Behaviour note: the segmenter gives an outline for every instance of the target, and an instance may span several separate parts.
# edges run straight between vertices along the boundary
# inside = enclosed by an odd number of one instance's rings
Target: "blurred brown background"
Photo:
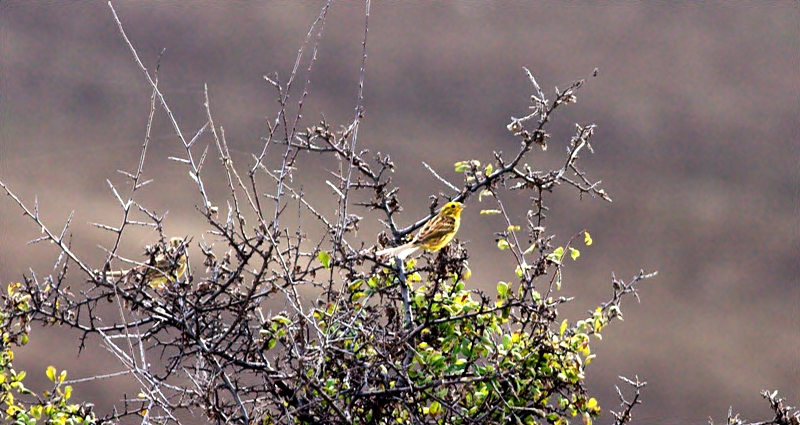
[[[518,145],[505,128],[509,117],[524,115],[532,89],[521,68],[528,66],[548,95],[599,68],[600,74],[578,92],[578,103],[560,111],[553,125],[549,151],[531,156],[532,167],[552,167],[561,156],[575,123],[598,123],[593,155],[583,155],[583,168],[612,194],[613,204],[584,198],[563,186],[553,197],[549,229],[561,244],[585,227],[596,240],[566,271],[564,294],[580,297],[564,315],[574,321],[609,296],[611,271],[627,280],[641,268],[660,271],[658,278],[643,283],[641,304],[624,304],[625,321],[613,324],[593,346],[598,357],[589,368],[589,387],[606,411],[618,407],[613,386],[621,374],[649,381],[635,423],[706,423],[709,415],[722,422],[729,406],[753,419],[771,417],[758,391],[776,388],[795,405],[800,404],[800,337],[798,305],[798,77],[800,50],[797,1],[635,2],[373,2],[370,19],[365,94],[366,117],[361,128],[359,146],[392,154],[408,223],[425,212],[429,195],[448,191],[420,166],[425,160],[453,182],[460,181],[451,164],[462,159],[489,160],[496,149],[511,154]],[[43,218],[57,231],[73,209],[74,249],[95,266],[104,258],[97,245],[110,240],[89,222],[119,223],[120,212],[105,179],[125,188],[117,169],[134,171],[145,128],[151,92],[117,31],[108,7],[104,2],[8,1],[0,2],[0,178],[31,206],[37,195]],[[240,167],[250,166],[249,154],[260,151],[266,117],[278,111],[274,93],[261,77],[275,71],[284,82],[321,4],[317,2],[151,2],[114,2],[130,38],[149,68],[164,47],[159,83],[187,136],[204,124],[203,83],[208,84],[216,124],[223,126]],[[324,30],[304,112],[306,126],[324,116],[336,127],[353,119],[365,13],[360,2],[341,2],[332,6]],[[193,207],[200,202],[183,167],[165,159],[182,149],[160,111],[145,172],[157,182],[138,199],[159,211],[169,210],[168,232],[199,236],[207,227]],[[40,381],[48,364],[69,368],[71,379],[121,369],[92,337],[85,353],[77,357],[78,336],[55,329],[35,329],[31,345],[19,353],[17,367]],[[0,284],[16,281],[31,268],[40,277],[50,272],[57,253],[52,246],[25,245],[40,232],[6,196],[0,200]],[[509,259],[495,249],[492,233],[506,226],[476,213],[481,207],[473,197],[459,238],[470,242],[473,285],[493,288],[497,280],[513,277]],[[106,406],[120,398],[108,383],[79,385],[76,395]],[[364,214],[368,222],[360,235],[370,244],[379,228],[376,215]],[[135,254],[153,235],[143,230],[125,243]],[[303,190],[332,200],[325,184],[309,179]],[[517,220],[523,216],[525,198],[513,202]],[[224,183],[209,190],[220,200],[225,196]]]

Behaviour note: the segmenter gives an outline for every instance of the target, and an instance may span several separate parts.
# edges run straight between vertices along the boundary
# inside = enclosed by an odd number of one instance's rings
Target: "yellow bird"
[[[164,250],[160,244],[153,249],[148,249],[147,255],[150,255],[150,260],[143,265],[127,270],[105,272],[105,276],[116,278],[127,276],[133,277],[141,282],[145,282],[155,289],[162,289],[166,286],[167,282],[172,282],[181,277],[186,273],[187,265],[186,248],[184,244],[184,239],[179,237],[173,237],[168,242]]]
[[[435,252],[441,249],[449,243],[454,237],[460,226],[460,215],[463,209],[463,203],[452,201],[446,204],[439,212],[439,213],[426,223],[410,242],[397,247],[389,248],[376,252],[376,256],[381,257],[398,257],[402,260],[416,251],[421,248],[427,251]]]

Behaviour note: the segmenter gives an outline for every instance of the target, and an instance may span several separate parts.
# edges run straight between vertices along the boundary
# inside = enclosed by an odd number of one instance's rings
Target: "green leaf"
[[[502,338],[502,342],[503,348],[507,350],[510,349],[513,342],[512,336],[508,334],[504,334]]]
[[[325,251],[320,251],[317,256],[324,268],[329,269],[331,265],[331,258],[329,254]]]
[[[557,262],[560,262],[563,255],[564,251],[563,247],[558,247],[552,253],[548,255],[548,259],[553,260]]]
[[[497,241],[497,245],[498,249],[502,250],[506,250],[510,248],[511,246],[508,241],[504,239],[501,239]]]
[[[380,281],[379,280],[376,276],[372,276],[367,282],[368,286],[373,289],[378,287]]]
[[[41,419],[42,414],[43,410],[43,406],[39,405],[35,405],[30,407],[30,412],[32,416],[36,419]]]
[[[570,258],[571,256],[572,260],[576,260],[580,255],[580,251],[574,248],[570,247]]]
[[[568,326],[568,320],[566,319],[561,323],[560,327],[560,331],[559,334],[562,338]]]
[[[497,285],[497,289],[498,295],[500,299],[506,299],[508,295],[509,289],[508,283],[500,281]]]

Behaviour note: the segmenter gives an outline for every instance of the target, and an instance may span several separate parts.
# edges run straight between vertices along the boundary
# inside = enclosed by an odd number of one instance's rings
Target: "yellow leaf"
[[[466,161],[459,161],[454,164],[456,173],[457,172],[463,172],[467,171],[473,167],[479,167],[480,165],[480,161],[476,160],[468,160]]]
[[[441,406],[439,402],[437,401],[433,401],[430,406],[429,409],[429,414],[432,416],[437,416],[440,412],[441,414]]]
[[[47,378],[54,382],[55,382],[56,378],[56,370],[54,366],[50,365],[51,366],[48,366],[46,370],[46,374]]]
[[[9,405],[7,409],[6,410],[6,414],[10,417],[11,417],[15,416],[17,412],[18,412],[22,409],[12,404],[14,402],[13,395],[10,393],[6,393],[4,396],[4,402]]]
[[[484,210],[481,210],[480,213],[482,215],[496,215],[501,213],[501,211],[496,209],[488,209]]]
[[[279,314],[270,318],[271,321],[277,323],[284,325],[288,325],[292,323],[290,319],[283,315]]]
[[[364,283],[364,279],[357,279],[351,283],[348,287],[349,290],[351,291],[355,291]]]
[[[523,252],[523,255],[525,255],[529,254],[535,250],[538,246],[538,245],[539,244],[535,243],[533,244]]]
[[[506,250],[510,248],[511,246],[508,241],[504,239],[501,239],[497,241],[497,245],[498,249],[502,250]]]
[[[584,241],[587,246],[588,246],[592,245],[593,241],[588,231],[585,231],[585,237]]]

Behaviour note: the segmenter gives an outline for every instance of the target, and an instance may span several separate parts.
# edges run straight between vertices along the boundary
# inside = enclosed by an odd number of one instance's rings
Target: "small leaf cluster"
[[[470,288],[464,277],[467,273],[465,252],[461,246],[446,249],[436,255],[426,254],[427,263],[420,267],[416,259],[407,260],[401,267],[382,267],[368,278],[354,280],[333,298],[340,301],[319,306],[313,312],[314,325],[325,337],[315,341],[303,341],[298,332],[302,318],[285,311],[272,316],[267,335],[267,347],[274,348],[278,344],[300,348],[309,358],[301,372],[305,384],[286,392],[284,402],[302,413],[297,416],[307,420],[338,417],[346,411],[352,423],[394,423],[398,422],[470,424],[481,423],[568,424],[571,418],[580,417],[584,423],[590,423],[601,411],[596,401],[584,389],[585,369],[594,357],[590,348],[590,334],[597,337],[610,318],[600,309],[571,327],[566,320],[556,326],[557,307],[564,301],[540,295],[536,290],[521,290],[504,281],[497,285],[497,293],[491,296]],[[325,401],[310,405],[299,401],[321,398]],[[407,304],[401,294],[404,290],[409,294]]]
[[[59,425],[82,425],[95,424],[97,420],[92,410],[92,405],[85,403],[70,403],[73,387],[65,384],[67,372],[63,370],[58,374],[54,366],[49,366],[46,370],[46,376],[55,385],[51,390],[43,392],[42,396],[38,396],[26,387],[23,382],[27,374],[25,371],[16,371],[13,366],[14,354],[13,348],[27,344],[30,331],[30,324],[31,294],[22,290],[22,283],[12,283],[7,286],[3,299],[4,307],[0,311],[0,330],[2,337],[0,344],[0,398],[3,404],[5,421],[11,421],[18,425],[50,424]]]

